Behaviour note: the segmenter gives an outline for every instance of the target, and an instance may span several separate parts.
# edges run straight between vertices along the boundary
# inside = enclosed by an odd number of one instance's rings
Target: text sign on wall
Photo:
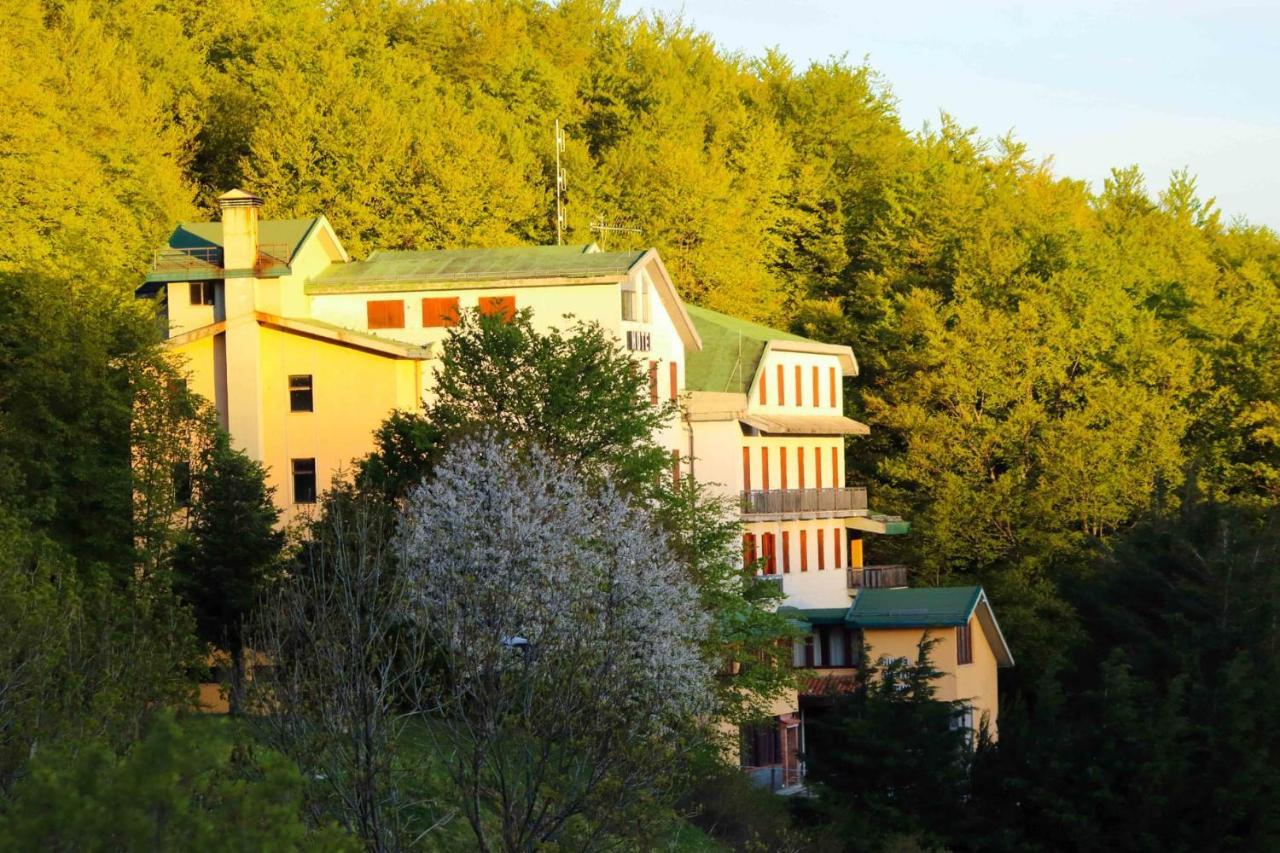
[[[638,331],[627,331],[627,348],[632,351],[649,351],[651,343],[651,333]]]

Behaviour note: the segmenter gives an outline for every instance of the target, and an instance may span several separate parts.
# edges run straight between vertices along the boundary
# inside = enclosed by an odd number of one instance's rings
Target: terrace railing
[[[863,487],[841,487],[843,488],[756,490],[744,491],[740,493],[741,514],[746,515],[776,515],[818,513],[865,512],[867,508],[867,489]]]
[[[865,566],[847,569],[847,586],[849,590],[866,589],[895,588],[908,586],[908,567],[904,565],[885,565],[881,566]]]

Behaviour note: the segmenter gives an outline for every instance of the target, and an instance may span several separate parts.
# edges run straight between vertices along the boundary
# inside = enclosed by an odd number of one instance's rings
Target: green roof
[[[808,341],[806,338],[696,306],[685,305],[703,343],[702,351],[686,352],[686,386],[689,390],[702,391],[746,393],[749,389],[767,342],[775,340]]]
[[[796,621],[804,623],[810,626],[817,625],[839,625],[844,623],[848,612],[848,608],[797,608],[789,606],[778,607],[778,613],[789,617]]]
[[[860,591],[848,613],[847,621],[863,628],[904,628],[958,626],[967,624],[983,594],[981,586],[881,589],[864,589]]]
[[[519,279],[558,278],[588,278],[625,275],[643,256],[644,252],[600,252],[594,244],[573,246],[546,246],[417,251],[375,251],[366,260],[329,266],[306,285],[308,293],[380,291],[420,289],[423,283],[445,283],[480,282]]]
[[[222,253],[223,243],[222,222],[185,222],[178,225],[168,239],[165,249],[158,253],[154,267],[136,293],[143,296],[154,293],[160,284],[167,282],[221,279],[228,275],[223,267]],[[318,217],[283,220],[263,220],[259,222],[259,247],[263,252],[281,261],[259,270],[258,274],[263,277],[289,274],[289,262],[318,222]]]

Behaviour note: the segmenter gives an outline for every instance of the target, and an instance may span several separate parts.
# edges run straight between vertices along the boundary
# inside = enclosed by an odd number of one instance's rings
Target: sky
[[[1237,216],[1280,230],[1280,0],[1197,2],[1186,0],[1042,0],[1033,3],[1010,0],[719,0],[621,0],[623,12],[657,11],[680,15],[725,48],[752,58],[775,46],[799,68],[842,55],[855,64],[865,59],[883,76],[897,98],[903,124],[912,131],[937,122],[941,110],[990,138],[1012,131],[1036,159],[1052,158],[1056,174],[1087,180],[1098,191],[1114,166],[1139,165],[1154,196],[1174,170],[1186,167],[1197,177],[1201,198],[1213,197],[1227,219]]]

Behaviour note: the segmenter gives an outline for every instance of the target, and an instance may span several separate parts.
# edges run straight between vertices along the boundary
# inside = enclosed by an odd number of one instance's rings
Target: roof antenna
[[[599,235],[599,241],[603,247],[605,241],[605,237],[610,234],[641,234],[642,230],[638,227],[625,225],[613,224],[605,221],[602,216],[590,223],[589,230]]]
[[[558,118],[555,123],[556,173],[556,246],[563,245],[563,233],[565,221],[563,195],[566,183],[564,170],[562,166],[561,156],[565,149],[565,137]]]

